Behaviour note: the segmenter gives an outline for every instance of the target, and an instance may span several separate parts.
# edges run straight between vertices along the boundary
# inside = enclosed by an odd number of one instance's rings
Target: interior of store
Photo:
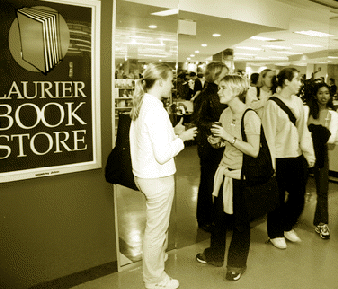
[[[220,1],[158,0],[52,0],[61,3],[72,4],[101,3],[99,22],[100,49],[96,52],[100,59],[97,70],[101,77],[98,84],[100,113],[100,145],[102,162],[100,168],[47,177],[27,179],[0,184],[0,287],[11,289],[72,288],[76,289],[143,288],[142,277],[142,237],[145,219],[145,202],[142,194],[119,185],[107,184],[104,175],[105,162],[115,142],[116,132],[120,113],[129,113],[131,106],[134,81],[142,76],[143,69],[150,62],[165,62],[171,66],[176,77],[183,71],[203,72],[205,65],[211,61],[223,61],[235,73],[242,73],[246,78],[252,73],[269,68],[277,71],[288,66],[296,67],[306,78],[324,79],[327,83],[331,77],[338,82],[338,2],[334,0],[224,0]],[[200,169],[195,145],[191,142],[177,157],[176,194],[170,218],[168,260],[165,268],[171,276],[180,280],[181,288],[313,288],[337,288],[338,278],[336,273],[338,254],[338,221],[336,210],[338,205],[337,184],[333,177],[338,175],[338,148],[330,152],[332,180],[329,192],[331,241],[323,241],[313,231],[312,221],[316,200],[314,179],[310,178],[308,185],[308,195],[303,215],[297,226],[303,244],[288,244],[288,250],[280,251],[266,243],[267,237],[265,219],[253,225],[249,269],[239,282],[223,282],[223,269],[197,263],[194,256],[209,244],[210,234],[198,228],[196,220],[196,206]],[[175,89],[162,101],[169,113],[173,103],[177,107],[182,103],[185,110],[176,112],[187,118],[192,111],[191,103],[178,94]],[[43,4],[49,0],[4,0],[14,6]],[[1,69],[6,69],[6,57],[0,57]],[[1,9],[0,16],[9,12]]]
[[[338,81],[338,4],[330,1],[331,6],[317,1],[277,1],[262,0],[249,2],[237,0],[235,5],[231,1],[211,1],[209,6],[201,3],[191,3],[179,0],[168,3],[157,1],[116,1],[115,60],[115,87],[120,88],[120,83],[129,79],[138,79],[147,63],[160,61],[170,64],[177,77],[182,71],[189,72],[203,73],[206,64],[211,61],[223,61],[230,69],[231,73],[239,73],[249,78],[252,72],[259,72],[267,68],[278,71],[285,67],[295,67],[307,79],[324,79],[328,84],[330,77]],[[144,225],[144,212],[145,206],[143,196],[121,186],[116,187],[116,205],[119,249],[120,253],[118,257],[119,270],[123,271],[140,262],[143,227],[135,226],[135,221]],[[169,113],[183,115],[187,120],[193,109],[192,102],[186,99],[175,89],[164,103]],[[117,126],[119,113],[128,113],[131,107],[127,99],[115,93],[115,114]],[[175,248],[175,226],[171,226],[170,248]],[[338,157],[338,149],[329,152],[332,160]],[[126,234],[128,226],[134,226],[129,232],[133,237],[129,239]],[[331,171],[337,171],[335,162],[331,162]],[[138,213],[131,217],[129,206]],[[172,104],[177,108],[184,107],[174,112],[170,109]],[[175,210],[173,210],[171,223],[175,222]],[[132,91],[132,85],[126,88]],[[121,108],[121,101],[126,103]]]

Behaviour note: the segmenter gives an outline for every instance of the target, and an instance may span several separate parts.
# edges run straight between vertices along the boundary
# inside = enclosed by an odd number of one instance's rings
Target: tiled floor
[[[309,179],[307,191],[313,195],[307,199],[304,212],[298,224],[296,229],[303,242],[299,244],[287,243],[288,247],[286,250],[280,250],[264,242],[267,240],[266,225],[264,221],[254,224],[251,234],[251,249],[248,261],[248,268],[241,279],[237,282],[223,281],[223,269],[204,264],[200,264],[195,261],[195,255],[209,245],[209,234],[197,229],[195,215],[197,192],[199,181],[199,162],[194,145],[183,150],[176,159],[177,169],[177,232],[176,239],[177,249],[169,251],[169,259],[166,264],[166,270],[170,276],[179,280],[181,289],[211,289],[218,288],[263,289],[267,288],[272,289],[333,289],[338,287],[338,184],[330,182],[330,193],[329,197],[331,240],[322,240],[314,231],[312,224],[316,197],[313,178]],[[129,271],[114,273],[98,279],[73,287],[73,289],[136,289],[143,288],[142,275],[142,267],[139,266]]]

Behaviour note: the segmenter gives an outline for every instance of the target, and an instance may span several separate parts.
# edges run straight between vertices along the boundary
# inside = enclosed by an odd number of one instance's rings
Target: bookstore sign
[[[49,176],[97,168],[101,166],[99,108],[99,31],[100,2],[84,0],[78,1],[26,1],[20,1],[20,6],[14,6],[13,1],[3,0],[0,5],[1,39],[5,39],[6,43],[0,47],[0,115],[0,183],[43,176]]]

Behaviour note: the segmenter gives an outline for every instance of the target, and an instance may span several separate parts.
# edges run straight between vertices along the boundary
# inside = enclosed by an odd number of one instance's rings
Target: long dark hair
[[[283,88],[285,84],[285,80],[287,80],[292,81],[295,75],[295,72],[299,72],[297,69],[290,67],[286,68],[285,68],[280,71],[277,76],[272,79],[272,92],[275,93],[277,89],[277,87]]]
[[[313,89],[311,94],[311,98],[309,99],[308,104],[310,108],[309,114],[312,115],[313,119],[318,119],[319,117],[320,108],[318,103],[317,94],[320,88],[325,87],[329,90],[330,98],[330,99],[327,104],[327,107],[334,109],[333,102],[333,98],[331,94],[330,95],[330,90],[328,85],[326,83],[322,82],[323,83],[317,83],[313,84]]]

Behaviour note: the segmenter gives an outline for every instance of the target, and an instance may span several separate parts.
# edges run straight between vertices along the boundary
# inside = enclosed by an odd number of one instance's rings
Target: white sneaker
[[[295,232],[293,228],[292,230],[288,231],[285,231],[284,234],[285,238],[292,242],[302,242],[302,241],[299,237]]]
[[[158,283],[151,285],[146,286],[147,289],[175,289],[179,287],[179,281],[175,279],[173,279],[168,276],[166,279]]]
[[[280,249],[286,249],[287,245],[286,246],[285,238],[283,237],[278,237],[274,238],[271,238],[270,241],[274,246]]]

